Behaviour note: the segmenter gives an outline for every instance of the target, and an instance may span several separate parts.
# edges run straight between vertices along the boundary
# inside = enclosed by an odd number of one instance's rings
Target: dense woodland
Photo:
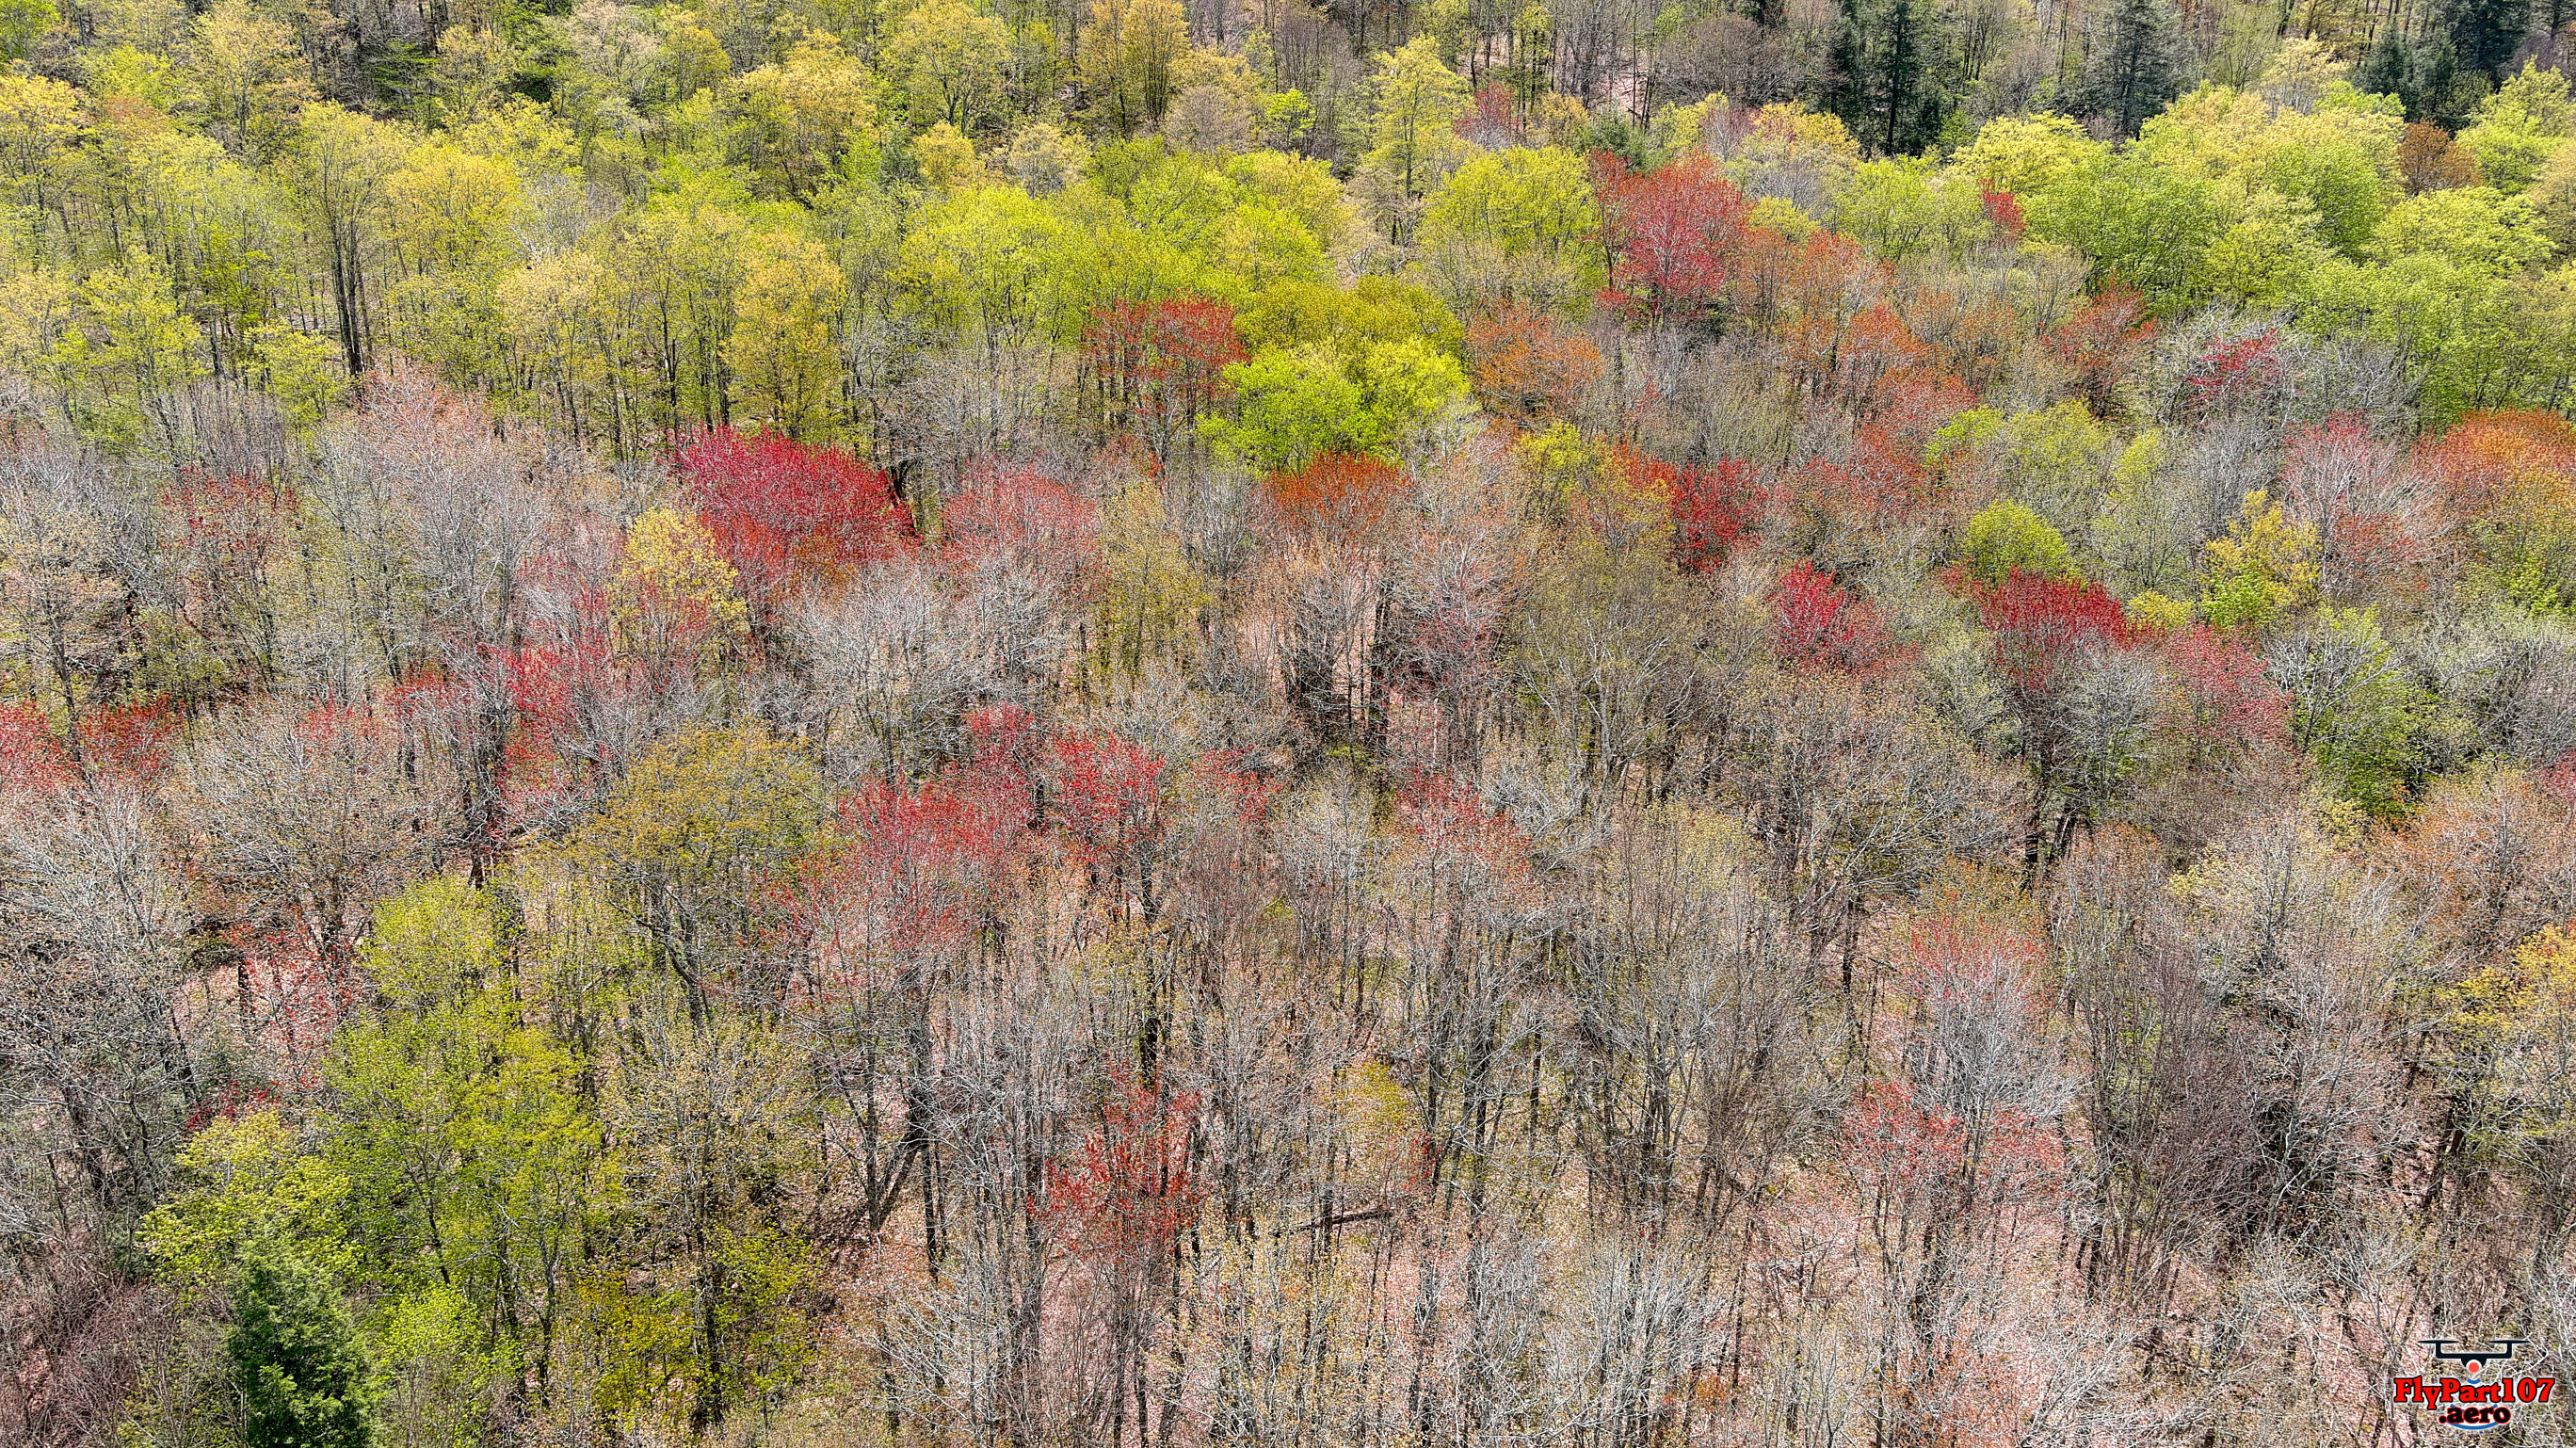
[[[578,0],[0,0],[0,1441],[60,1448],[610,1448],[614,1445],[1865,1445],[2407,1445],[2448,1433],[2390,1396],[2432,1337],[2534,1339],[2517,1368],[2576,1376],[2576,147],[2564,0],[1530,0]],[[2494,1439],[2565,1442],[2576,1407],[2549,1405]]]

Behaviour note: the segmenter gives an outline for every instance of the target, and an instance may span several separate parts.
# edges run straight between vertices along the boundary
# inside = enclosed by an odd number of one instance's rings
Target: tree
[[[2132,651],[2140,641],[2137,629],[2119,603],[2093,583],[2017,572],[1975,594],[1992,638],[1996,671],[2018,731],[2013,745],[2030,767],[2034,786],[2025,839],[2024,872],[2033,878],[2042,864],[2065,853],[2080,826],[2096,821],[2136,765],[2156,701],[2156,677]]]
[[[1580,295],[1598,274],[1594,239],[1602,221],[1581,160],[1562,150],[1518,148],[1475,156],[1463,163],[1426,205],[1417,240],[1451,304],[1464,313],[1484,298],[1548,307]]]
[[[2091,56],[2080,87],[2087,106],[2112,124],[2119,137],[2136,135],[2142,123],[2176,93],[2179,84],[2172,13],[2164,0],[2116,0],[2101,16]]]
[[[314,104],[301,110],[301,183],[297,192],[308,208],[308,223],[318,234],[329,261],[334,309],[346,370],[353,376],[364,375],[374,326],[370,313],[369,287],[383,239],[383,184],[400,163],[400,142],[377,123],[329,104]]]
[[[2011,573],[2020,572],[2042,577],[2068,577],[2074,573],[2066,543],[2058,531],[2024,505],[2006,498],[1986,506],[1970,519],[1964,543],[1970,574],[1990,585],[2001,584]]]
[[[2527,61],[2525,68],[2478,106],[2475,124],[2460,134],[2457,146],[2475,161],[2478,179],[2508,196],[2521,193],[2576,132],[2576,106],[2570,103],[2567,78],[2557,70],[2544,70]]]
[[[1160,124],[1178,92],[1175,73],[1190,49],[1187,16],[1178,0],[1103,0],[1092,7],[1077,44],[1079,71],[1092,114],[1120,136],[1132,135],[1139,127]]]
[[[2524,38],[2528,24],[2529,0],[2446,0],[2437,10],[2436,21],[2452,55],[2462,64],[2494,81],[2504,80],[2504,68]],[[2428,96],[2436,105],[2449,101],[2447,96]]]
[[[1722,321],[1720,306],[1738,249],[1743,245],[1750,203],[1709,157],[1694,156],[1639,175],[1616,161],[1601,162],[1596,182],[1605,218],[1604,234],[1610,251],[1609,288],[1635,314],[1663,322]]]
[[[740,592],[740,577],[709,530],[693,514],[670,508],[655,508],[640,515],[627,531],[623,560],[611,589],[614,628],[621,651],[657,667],[707,663],[742,641],[748,632],[749,609]]]
[[[179,311],[170,292],[168,273],[150,254],[137,250],[118,268],[95,271],[79,288],[83,325],[68,335],[60,347],[63,369],[82,384],[73,416],[84,432],[112,447],[131,447],[148,425],[159,430],[165,446],[176,445],[175,423],[166,394],[205,371],[198,353],[205,342],[200,328]]]
[[[828,591],[848,582],[862,569],[908,550],[911,530],[885,475],[837,450],[778,436],[725,430],[707,431],[687,441],[672,458],[702,523],[734,570],[747,599],[771,616],[802,590]]]
[[[1855,134],[1887,156],[1904,155],[1920,149],[1940,133],[1950,103],[1946,94],[1949,41],[1941,10],[1909,0],[1842,0],[1840,24],[1831,44],[1832,81],[1827,108],[1843,119]]]
[[[703,730],[666,741],[638,760],[595,818],[564,842],[564,862],[595,882],[611,912],[682,985],[692,1026],[706,1027],[719,1000],[757,1005],[775,1000],[784,980],[777,949],[789,912],[777,892],[815,841],[825,802],[813,766],[794,748],[747,725],[733,730]]]
[[[944,121],[962,130],[974,129],[987,115],[999,89],[1009,42],[1008,28],[1000,18],[976,12],[960,0],[927,0],[909,10],[888,42],[886,52],[892,72],[910,94],[916,119]]]
[[[373,1440],[372,1408],[374,1395],[368,1366],[344,1305],[326,1273],[285,1240],[257,1239],[246,1248],[232,1304],[234,1321],[225,1346],[245,1411],[244,1441],[252,1448],[367,1448]]]
[[[836,335],[846,302],[846,279],[821,244],[792,235],[769,236],[747,261],[736,301],[737,319],[724,351],[734,378],[735,405],[748,420],[777,429],[794,439],[824,438],[834,426],[841,358]]]
[[[346,1214],[384,1277],[406,1289],[443,1288],[508,1352],[546,1362],[568,1317],[580,1257],[617,1198],[599,1128],[579,1096],[583,1063],[545,1032],[514,993],[502,901],[452,876],[424,881],[379,908],[362,962],[391,1006],[381,1017],[342,1032],[328,1074],[339,1116],[328,1156],[347,1191]]]
[[[1455,160],[1461,145],[1454,133],[1454,123],[1467,107],[1468,86],[1441,60],[1435,38],[1425,35],[1380,57],[1373,80],[1367,147],[1361,161],[1386,192],[1380,209],[1392,241],[1410,241],[1419,203]]]
[[[1169,458],[1173,449],[1194,435],[1197,422],[1211,410],[1227,386],[1227,369],[1246,360],[1230,306],[1185,297],[1150,303],[1119,301],[1095,309],[1083,333],[1083,362],[1101,401],[1107,428],[1134,431],[1158,458]]]
[[[2264,629],[2313,596],[2317,579],[2317,533],[2313,524],[2291,523],[2264,490],[2247,495],[2242,517],[2231,523],[2227,537],[2211,541],[2206,550],[2206,580],[2199,608],[2214,627]]]

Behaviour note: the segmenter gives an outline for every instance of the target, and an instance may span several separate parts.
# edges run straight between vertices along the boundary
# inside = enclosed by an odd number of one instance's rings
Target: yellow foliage
[[[2264,627],[2315,596],[2319,575],[2317,530],[2313,524],[2291,522],[2264,489],[2247,494],[2241,516],[2230,525],[2228,537],[2211,541],[2204,550],[2203,615],[2217,627]]]
[[[836,335],[847,293],[846,277],[821,243],[788,234],[772,234],[746,261],[743,283],[734,300],[738,318],[725,352],[735,371],[734,398],[744,416],[801,439],[815,439],[829,433],[840,370]]]
[[[625,557],[616,575],[611,597],[614,626],[619,647],[651,657],[667,657],[676,652],[698,651],[711,654],[748,637],[748,609],[740,591],[738,574],[694,513],[662,506],[645,512],[627,529]]]
[[[1170,525],[1160,488],[1153,480],[1140,478],[1130,482],[1102,511],[1102,533],[1105,579],[1101,605],[1102,641],[1110,670],[1139,671],[1147,654],[1177,648],[1184,640],[1190,619],[1212,596],[1205,581],[1189,561]]]

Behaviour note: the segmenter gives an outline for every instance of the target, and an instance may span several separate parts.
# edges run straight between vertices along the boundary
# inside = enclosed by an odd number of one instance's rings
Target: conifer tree
[[[367,1448],[372,1440],[372,1384],[348,1314],[323,1269],[280,1238],[247,1247],[233,1296],[234,1323],[227,1342],[235,1383],[247,1411],[243,1436],[248,1448]]]

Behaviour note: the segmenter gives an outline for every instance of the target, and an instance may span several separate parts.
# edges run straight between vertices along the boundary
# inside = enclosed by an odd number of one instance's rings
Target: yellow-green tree
[[[822,437],[832,430],[839,372],[838,327],[846,299],[846,279],[828,251],[818,242],[792,235],[774,234],[763,238],[747,262],[743,281],[735,300],[736,322],[726,349],[738,417],[803,438]]]
[[[1189,53],[1187,18],[1178,0],[1096,0],[1079,36],[1078,65],[1091,114],[1122,136],[1161,121],[1176,94],[1175,69]]]
[[[1453,127],[1469,100],[1466,83],[1441,60],[1435,38],[1425,35],[1380,58],[1374,79],[1367,148],[1362,164],[1378,193],[1378,208],[1393,240],[1409,240],[1420,201],[1463,150]]]
[[[76,379],[74,418],[85,434],[113,446],[131,446],[151,426],[175,447],[175,419],[168,413],[166,393],[203,373],[201,329],[177,309],[165,267],[140,248],[126,256],[123,266],[95,271],[79,288],[81,320],[58,344],[63,371]]]
[[[1010,48],[1009,28],[998,18],[977,12],[961,0],[921,0],[897,26],[884,53],[890,73],[911,98],[914,116],[922,121],[943,120],[963,130],[971,130],[989,114],[999,95]]]
[[[767,1004],[783,989],[789,914],[779,890],[818,840],[826,797],[816,768],[798,749],[747,723],[731,729],[699,731],[665,742],[638,761],[595,818],[574,834],[563,849],[563,862],[601,890],[612,912],[655,962],[680,981],[692,1024],[707,1027],[719,1003]]]

